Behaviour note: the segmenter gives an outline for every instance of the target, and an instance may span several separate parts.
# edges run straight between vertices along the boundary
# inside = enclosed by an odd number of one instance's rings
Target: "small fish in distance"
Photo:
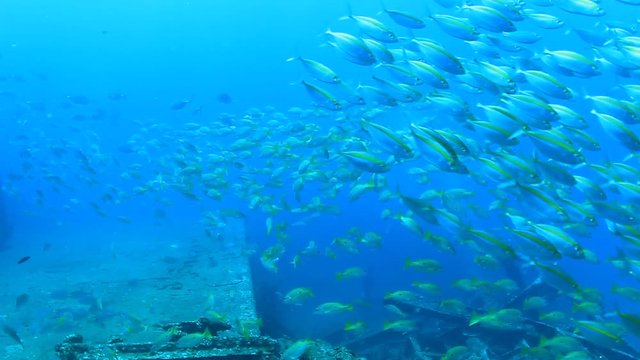
[[[170,108],[170,109],[175,111],[183,109],[192,101],[190,100],[183,100],[173,104]]]
[[[231,96],[227,93],[219,93],[216,98],[218,102],[225,104],[230,104],[233,100]]]
[[[28,294],[24,293],[22,294],[21,294],[16,297],[16,309],[17,309],[23,306],[28,302],[29,298]]]

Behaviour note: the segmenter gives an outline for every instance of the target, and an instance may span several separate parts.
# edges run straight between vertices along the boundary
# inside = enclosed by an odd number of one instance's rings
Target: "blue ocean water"
[[[586,343],[627,350],[638,342],[637,298],[630,294],[638,289],[638,149],[640,55],[638,7],[631,1],[407,1],[164,1],[58,2],[5,0],[0,13],[0,141],[2,291],[8,301],[0,309],[0,320],[19,334],[25,350],[7,333],[1,337],[5,358],[53,358],[52,344],[70,333],[99,323],[105,335],[137,336],[146,331],[130,324],[185,320],[148,302],[133,306],[148,289],[141,284],[125,302],[118,299],[119,288],[107,287],[109,277],[124,281],[159,276],[181,282],[182,296],[198,304],[193,311],[219,311],[207,285],[186,281],[171,263],[191,263],[188,273],[207,280],[215,271],[201,259],[217,256],[211,243],[224,243],[227,224],[240,221],[246,230],[245,258],[251,263],[256,300],[264,334],[290,339],[327,339],[339,345],[380,332],[399,319],[412,325],[395,333],[409,340],[434,332],[417,313],[402,317],[390,310],[390,292],[411,291],[422,303],[441,310],[443,300],[456,299],[468,306],[464,315],[495,314],[536,279],[550,287],[547,306],[533,312],[514,305],[528,321],[555,310],[567,314],[557,329],[584,337]],[[358,39],[376,39],[364,24],[395,34],[400,41],[380,45],[395,50],[395,65],[412,73],[407,60],[425,61],[449,82],[449,89],[407,83],[378,59],[371,65],[356,64],[347,51],[362,50]],[[481,121],[507,126],[477,106],[497,106],[513,115],[518,127],[496,136],[514,144],[503,145],[480,128]],[[538,122],[547,104],[565,105],[585,120],[583,127],[555,115],[548,128]],[[469,42],[451,35],[437,24],[437,15],[451,15],[474,27]],[[298,57],[319,62],[339,75],[341,85],[320,82]],[[555,177],[566,173],[592,181],[604,191],[606,199],[594,199],[581,185],[567,184]],[[466,75],[450,73],[432,53],[453,55],[466,71]],[[412,30],[391,18],[390,9],[422,20],[426,27]],[[418,99],[400,99],[397,88],[382,86],[372,75],[420,92]],[[434,259],[443,269],[429,273],[407,267],[407,260]],[[597,346],[563,351],[540,346],[550,358],[569,358],[571,351],[597,354]],[[524,35],[536,35],[540,39],[515,41],[515,32],[490,30],[506,19]],[[294,288],[309,288],[314,294],[299,305],[284,300]],[[318,305],[336,302],[354,307],[338,314],[319,314]],[[534,358],[526,350],[538,347],[537,342],[520,342],[511,358]],[[522,329],[520,318],[483,324],[489,328]],[[598,141],[600,150],[593,150],[572,136],[576,129]],[[540,242],[524,250],[514,230],[537,236]],[[571,99],[561,99],[543,91],[559,84],[571,92]],[[407,143],[414,156],[403,159],[388,146]],[[440,294],[420,293],[416,280],[437,284]],[[365,275],[338,280],[335,274],[357,266]],[[446,358],[445,352],[464,341],[429,350],[431,358]],[[535,84],[524,73],[535,70],[554,79]],[[547,245],[563,254],[550,260],[537,253]],[[446,240],[456,252],[442,250],[427,233]],[[483,352],[496,359],[500,345],[485,343]],[[421,143],[412,124],[427,128],[428,142]],[[362,90],[374,85],[393,106]],[[494,283],[504,278],[514,281],[515,289],[502,289]],[[489,160],[504,171],[500,180],[482,160]],[[431,41],[443,47],[429,53],[419,41]],[[379,160],[389,167],[380,173],[366,168]],[[344,330],[345,322],[366,324],[361,331]],[[468,169],[464,173],[445,170],[458,161]],[[65,299],[90,302],[88,306],[64,306]],[[385,127],[393,136],[372,130],[367,121]],[[519,177],[530,168],[538,178],[530,181]],[[585,157],[575,162],[563,160],[567,152]],[[342,42],[328,31],[356,36]],[[472,279],[471,289],[462,290],[459,279]],[[486,256],[496,264],[483,266],[475,257]],[[555,26],[540,16],[556,16],[562,23]],[[30,301],[18,306],[14,299],[27,293]],[[506,154],[522,161],[522,168],[505,160]],[[569,256],[575,244],[588,254]],[[55,295],[81,287],[81,295]],[[513,94],[531,96],[522,104],[513,99]],[[150,298],[170,297],[155,289]],[[358,197],[354,191],[368,183],[368,188]],[[351,151],[367,157],[354,162]],[[515,249],[514,256],[505,256],[504,248]],[[417,200],[420,210],[407,204]],[[593,74],[580,71],[585,65]]]

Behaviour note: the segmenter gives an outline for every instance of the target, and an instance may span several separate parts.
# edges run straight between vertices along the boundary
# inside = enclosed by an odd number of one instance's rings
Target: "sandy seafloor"
[[[0,359],[55,359],[54,346],[70,334],[82,334],[88,343],[106,342],[116,335],[129,342],[145,341],[156,342],[163,341],[163,331],[154,325],[163,322],[195,320],[203,316],[223,315],[234,328],[238,318],[255,318],[250,276],[242,242],[228,241],[230,236],[243,237],[242,227],[237,225],[227,240],[217,242],[204,236],[201,231],[190,231],[181,226],[144,228],[123,224],[120,231],[105,233],[98,228],[73,235],[67,232],[40,234],[52,246],[47,250],[43,250],[44,241],[23,240],[18,232],[13,239],[14,245],[0,257],[0,315],[3,321],[16,329],[24,344],[24,349],[4,333],[0,333]],[[16,310],[15,298],[22,293],[29,294],[28,302]],[[19,266],[16,261],[27,255],[33,257]]]

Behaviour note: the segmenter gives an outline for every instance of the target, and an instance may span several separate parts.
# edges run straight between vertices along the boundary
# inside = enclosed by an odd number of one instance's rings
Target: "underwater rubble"
[[[91,345],[85,344],[81,335],[70,335],[64,342],[56,346],[56,353],[60,360],[88,360],[111,359],[161,360],[178,359],[200,360],[215,359],[242,359],[271,360],[280,359],[277,355],[278,343],[270,338],[264,337],[239,338],[229,337],[220,337],[204,340],[197,345],[190,348],[180,348],[171,342],[154,351],[154,343],[124,343],[120,338],[105,344]]]
[[[55,352],[60,360],[101,360],[108,359],[131,360],[214,360],[232,359],[237,360],[269,360],[292,359],[286,355],[286,340],[279,340],[266,336],[230,336],[225,332],[231,328],[228,324],[213,322],[206,319],[165,324],[161,325],[162,329],[170,331],[171,335],[167,342],[159,346],[151,342],[139,343],[128,343],[120,338],[115,338],[104,344],[89,344],[85,342],[83,336],[76,334],[70,335],[61,343],[55,346]],[[304,356],[299,358],[311,360],[356,360],[355,355],[343,347],[334,347],[325,342],[317,340],[310,341],[308,346],[303,350]],[[180,340],[195,334],[199,335],[204,332],[211,333],[209,337],[201,337],[198,342],[190,346],[179,346]]]

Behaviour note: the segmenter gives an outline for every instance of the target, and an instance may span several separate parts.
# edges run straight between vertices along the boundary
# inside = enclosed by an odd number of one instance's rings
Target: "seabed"
[[[105,360],[109,359],[164,360],[172,359],[205,360],[235,359],[258,360],[290,359],[282,354],[296,339],[277,339],[261,333],[245,237],[243,219],[228,222],[220,237],[216,239],[194,237],[190,244],[152,243],[158,248],[141,251],[134,246],[95,257],[65,263],[28,267],[24,263],[10,280],[0,284],[8,294],[25,291],[30,297],[29,303],[17,309],[1,308],[6,324],[24,324],[18,328],[24,347],[14,343],[6,336],[0,337],[0,359],[25,360]],[[640,355],[631,348],[611,348],[535,320],[525,320],[521,328],[493,329],[469,325],[469,315],[451,314],[438,310],[438,306],[420,298],[409,301],[389,301],[417,321],[417,329],[431,329],[429,334],[419,330],[407,333],[388,331],[364,333],[347,339],[341,331],[325,340],[312,340],[300,360],[337,359],[440,359],[452,346],[474,340],[487,345],[489,360],[526,359],[519,356],[524,341],[536,345],[541,335],[549,338],[559,335],[574,336],[591,353],[610,360],[626,360],[639,359]],[[536,279],[521,292],[508,300],[504,307],[520,307],[526,297],[554,293],[554,289]],[[150,243],[147,239],[139,244],[148,248]],[[464,314],[481,311],[467,308]],[[175,254],[165,253],[166,248],[175,250]]]

